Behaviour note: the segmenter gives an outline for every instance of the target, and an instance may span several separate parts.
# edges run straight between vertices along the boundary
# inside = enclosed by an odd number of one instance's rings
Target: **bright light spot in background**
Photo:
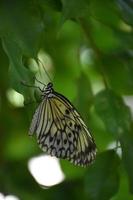
[[[9,195],[5,197],[5,200],[18,200],[20,199],[13,195]]]
[[[52,60],[50,56],[45,52],[42,50],[40,50],[38,54],[38,59],[44,64],[44,68],[46,65],[46,70],[49,70],[47,71],[51,70],[51,69],[53,66]]]
[[[38,54],[38,62],[37,62],[33,59],[29,59],[29,66],[30,70],[34,72],[35,74],[36,72],[36,78],[40,81],[45,84],[49,82],[50,81],[49,76],[52,78],[51,73],[53,70],[53,63],[51,58],[47,53],[42,50],[40,50]],[[41,88],[42,86],[42,84],[41,84],[36,81],[36,85],[40,86]]]
[[[99,75],[99,77],[95,77],[94,72],[96,70],[93,70],[94,67],[94,54],[93,50],[89,48],[84,48],[84,46],[81,50],[80,56],[80,60],[84,70],[87,70],[86,72],[88,72],[88,69],[92,70],[93,71],[90,71],[89,79],[92,84],[91,83],[92,89],[94,94],[97,94],[100,90],[104,89],[105,85],[104,87],[103,81]]]
[[[115,149],[117,145],[116,142],[114,142],[110,143],[107,147],[107,149]],[[116,151],[116,153],[120,156],[118,157],[122,157],[122,151],[120,146],[119,149],[118,147]],[[120,145],[119,141],[118,144],[119,147]]]
[[[1,192],[0,195],[0,200],[4,200],[4,196]]]
[[[40,155],[42,156],[35,157],[30,159],[28,163],[28,167],[30,172],[35,179],[38,183],[39,185],[49,187],[58,184],[63,181],[65,177],[62,171],[60,166],[59,161],[56,157],[52,157],[47,155]]]
[[[132,32],[132,26],[131,26],[123,21],[120,21],[119,25],[121,29],[122,30],[126,32],[130,32],[128,33]]]
[[[15,89],[8,89],[6,94],[7,96],[8,101],[14,106],[17,107],[23,107],[24,106],[23,101],[24,103],[24,99],[23,95],[22,95],[14,90]]]
[[[93,50],[88,48],[84,48],[82,49],[81,50],[80,57],[81,63],[82,63],[84,67],[88,68],[88,65],[92,65],[93,63],[93,57],[92,59],[93,55]]]
[[[9,195],[5,196],[1,193],[0,194],[0,200],[19,200],[19,198],[17,198],[17,197],[13,195]]]

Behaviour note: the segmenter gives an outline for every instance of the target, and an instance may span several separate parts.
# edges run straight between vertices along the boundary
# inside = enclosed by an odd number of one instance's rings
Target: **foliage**
[[[0,108],[0,118],[1,122],[0,131],[0,192],[7,194],[13,193],[22,199],[29,200],[40,199],[75,199],[106,200],[110,199],[117,200],[133,199],[133,189],[133,122],[131,112],[131,108],[127,105],[124,97],[133,96],[133,54],[132,50],[133,46],[133,5],[131,0],[73,0],[69,1],[65,0],[28,0],[12,1],[4,0],[0,2],[0,35],[1,39],[0,52],[1,77],[0,82],[1,87]],[[40,50],[48,56],[52,63],[53,68],[48,69],[49,74],[54,77],[53,81],[55,89],[69,98],[78,109],[82,115],[95,139],[98,149],[98,155],[95,163],[86,169],[75,167],[70,164],[66,161],[61,161],[62,168],[66,176],[66,180],[62,183],[48,190],[44,190],[37,185],[28,172],[27,166],[27,162],[29,158],[40,153],[35,141],[29,139],[27,134],[32,112],[35,109],[32,104],[22,107],[17,107],[13,106],[7,97],[8,90],[12,88],[24,96],[25,102],[35,101],[36,97],[33,89],[26,87],[22,84],[23,81],[30,85],[34,85],[34,78],[35,74],[29,64],[29,59],[36,59]],[[109,145],[116,142],[120,143],[120,149],[123,155],[118,157],[116,149],[112,150],[108,150]]]

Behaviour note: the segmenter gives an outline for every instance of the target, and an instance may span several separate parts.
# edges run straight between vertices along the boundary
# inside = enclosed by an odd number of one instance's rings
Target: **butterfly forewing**
[[[96,152],[96,146],[91,135],[90,134],[85,124],[81,118],[79,114],[76,110],[67,99],[63,96],[56,93],[56,100],[57,98],[60,104],[60,110],[64,110],[63,116],[64,115],[67,127],[69,127],[69,132],[68,132],[72,138],[72,142],[75,144],[76,148],[76,149],[73,153],[69,159],[72,162],[79,165],[85,165],[89,164],[92,160],[94,160]]]
[[[34,114],[30,128],[30,135],[36,133],[39,145],[42,150],[48,154],[61,158],[67,159],[71,162],[77,165],[85,166],[92,162],[95,158],[96,152],[96,146],[93,139],[86,126],[84,122],[81,118],[79,114],[69,101],[62,95],[53,91],[50,96],[45,96],[41,103]]]

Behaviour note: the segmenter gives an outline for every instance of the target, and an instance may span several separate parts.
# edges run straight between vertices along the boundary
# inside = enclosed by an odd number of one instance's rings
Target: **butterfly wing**
[[[30,134],[36,133],[39,145],[42,150],[47,153],[53,156],[60,158],[68,159],[68,160],[76,165],[86,166],[94,160],[96,153],[96,146],[93,139],[88,130],[85,124],[81,118],[79,114],[69,101],[63,96],[55,92],[52,98],[44,99],[37,109],[33,117],[32,122],[30,128]]]
[[[65,122],[65,130],[63,130],[67,133],[68,139],[70,143],[69,148],[70,152],[70,156],[68,158],[73,164],[84,166],[89,164],[95,159],[96,153],[96,146],[92,137],[87,128],[87,127],[81,117],[77,111],[70,102],[69,100],[64,97],[64,96],[57,93],[55,93],[56,95],[54,100],[52,101],[56,107],[57,107],[60,112],[60,116],[62,113],[63,118]],[[75,148],[70,148],[71,143],[73,144]]]
[[[46,101],[42,101],[36,110],[33,116],[29,131],[29,135],[33,135],[35,133],[40,133],[41,125],[44,124],[44,118],[47,116],[45,116],[47,113]],[[43,119],[42,117],[43,115]]]

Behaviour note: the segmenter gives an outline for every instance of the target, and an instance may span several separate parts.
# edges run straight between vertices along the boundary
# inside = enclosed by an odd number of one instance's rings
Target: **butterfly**
[[[31,123],[29,131],[29,135],[36,134],[37,140],[40,147],[43,151],[49,155],[68,160],[72,163],[79,166],[86,166],[93,162],[96,156],[96,146],[93,138],[89,132],[83,120],[80,115],[71,103],[66,97],[58,93],[53,89],[53,85],[50,81],[42,91],[42,100],[35,112]]]

